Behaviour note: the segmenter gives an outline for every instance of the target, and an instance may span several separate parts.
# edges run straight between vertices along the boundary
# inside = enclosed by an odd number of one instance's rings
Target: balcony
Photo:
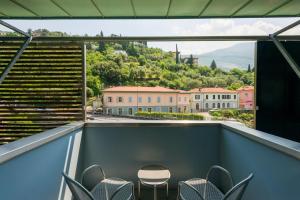
[[[138,122],[115,123],[107,123],[77,122],[57,128],[4,145],[0,147],[0,188],[1,198],[10,200],[21,199],[29,200],[52,199],[71,199],[71,195],[62,178],[61,172],[66,171],[71,176],[78,178],[83,170],[91,164],[97,163],[104,167],[107,175],[119,177],[137,182],[137,171],[143,165],[153,163],[160,163],[170,168],[171,174],[170,186],[171,190],[171,199],[175,199],[178,181],[194,177],[204,177],[209,167],[215,164],[223,166],[231,172],[235,182],[240,180],[251,172],[255,174],[254,178],[247,189],[244,198],[246,200],[266,200],[299,199],[300,195],[299,187],[300,183],[300,144],[292,141],[234,124],[222,122],[160,121],[136,121]],[[141,199],[152,199],[152,193],[143,192],[149,194]]]

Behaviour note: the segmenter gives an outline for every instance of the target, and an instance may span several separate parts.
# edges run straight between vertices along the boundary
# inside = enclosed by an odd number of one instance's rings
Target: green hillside
[[[171,52],[166,52],[161,49],[147,47],[147,42],[130,42],[126,41],[114,42],[100,42],[95,42],[87,43],[87,88],[88,96],[93,96],[98,95],[103,88],[111,86],[129,85],[150,86],[155,86],[159,85],[165,87],[187,90],[198,87],[226,87],[230,89],[236,89],[243,85],[253,85],[254,77],[252,70],[243,70],[238,68],[234,68],[229,71],[222,70],[217,66],[201,66],[197,64],[193,64],[192,60],[193,56],[185,63],[176,63],[175,55]],[[34,30],[36,31],[28,30],[35,36],[70,36],[66,33],[56,32],[51,32],[45,29]],[[9,32],[0,32],[0,35],[7,35],[11,36],[15,34]],[[113,35],[116,38],[121,36]],[[103,35],[102,32],[99,36]]]

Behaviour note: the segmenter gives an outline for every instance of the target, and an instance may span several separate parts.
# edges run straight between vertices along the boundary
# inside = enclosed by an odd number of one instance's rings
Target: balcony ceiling
[[[0,0],[0,19],[46,19],[50,18],[59,19],[67,19],[76,18],[81,19],[88,18],[92,19],[111,18],[161,18],[215,18],[221,17],[223,18],[240,17],[295,17],[300,16],[300,0]]]

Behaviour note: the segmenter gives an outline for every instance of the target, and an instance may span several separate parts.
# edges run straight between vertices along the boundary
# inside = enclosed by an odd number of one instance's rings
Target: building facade
[[[252,86],[246,86],[238,89],[237,91],[239,95],[239,107],[240,109],[249,110],[253,110],[254,108],[254,87]]]
[[[197,88],[190,90],[192,103],[192,112],[203,112],[208,111],[212,109],[231,109],[229,108],[235,109],[239,108],[239,96],[237,92],[232,90],[228,90],[223,88]]]
[[[103,106],[105,114],[122,115],[133,115],[137,112],[177,112],[177,102],[178,92],[179,91],[162,87],[155,87],[123,86],[118,87],[114,87],[103,90],[103,100],[104,106]]]
[[[191,108],[190,101],[190,93],[189,91],[179,90],[178,89],[177,100],[177,111],[180,113],[189,113]]]
[[[253,95],[249,92],[248,96],[244,91],[249,91],[249,89],[239,90],[241,95],[243,95],[242,102],[247,104],[241,104],[239,94],[237,91],[228,90],[223,88],[196,88],[189,91],[171,89],[157,86],[157,87],[124,86],[119,86],[117,87],[113,87],[103,90],[103,112],[107,114],[120,115],[133,115],[137,112],[171,112],[190,113],[205,112],[214,109],[238,109],[242,105],[243,105],[243,109],[250,108],[251,103],[247,100]]]

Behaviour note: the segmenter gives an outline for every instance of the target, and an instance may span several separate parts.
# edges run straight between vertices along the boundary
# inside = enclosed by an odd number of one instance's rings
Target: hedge
[[[204,120],[204,116],[198,114],[184,113],[178,113],[160,112],[137,112],[135,115],[135,116],[151,118],[156,119],[165,119],[182,120]]]

